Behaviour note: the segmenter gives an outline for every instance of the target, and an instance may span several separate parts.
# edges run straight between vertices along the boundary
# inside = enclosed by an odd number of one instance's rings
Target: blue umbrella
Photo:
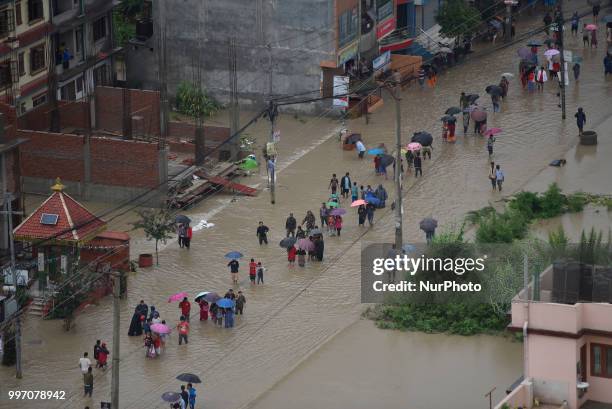
[[[239,259],[243,257],[243,254],[237,251],[234,251],[227,253],[224,257],[228,259]]]
[[[216,302],[217,306],[221,308],[233,308],[234,306],[234,301],[233,301],[230,299],[226,298],[222,298]]]
[[[379,199],[373,195],[366,195],[365,199],[366,201],[367,202],[374,205],[374,206],[378,206],[381,202],[380,199]]]
[[[366,152],[370,155],[376,155],[383,154],[385,152],[384,149],[380,148],[374,148],[369,150]]]

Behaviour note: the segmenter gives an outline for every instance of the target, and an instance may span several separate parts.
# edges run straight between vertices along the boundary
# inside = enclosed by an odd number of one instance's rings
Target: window
[[[16,2],[15,5],[15,15],[16,25],[18,26],[22,24],[23,23],[22,19],[21,6],[21,2]]]
[[[31,48],[30,53],[30,75],[34,74],[45,68],[45,48],[44,44]]]
[[[25,65],[25,54],[24,52],[20,52],[18,56],[18,69],[19,75],[20,77],[25,75],[26,74]]]
[[[83,38],[83,29],[79,27],[75,31],[75,53],[79,54],[82,50]]]
[[[28,22],[32,22],[36,20],[43,19],[44,15],[43,7],[43,3],[42,0],[28,0]]]
[[[40,223],[46,225],[56,225],[58,221],[59,215],[55,214],[46,213],[42,213]]]
[[[45,104],[47,101],[47,93],[43,94],[33,98],[32,101],[33,107],[36,107]]]
[[[603,377],[608,378],[612,378],[612,345],[608,345],[598,344],[591,343],[591,376]]]
[[[11,85],[12,81],[10,65],[10,62],[11,61],[7,60],[0,63],[0,86],[1,88],[5,88]]]
[[[78,77],[76,80],[76,89],[77,93],[79,93],[83,91],[83,79],[82,77]]]
[[[376,0],[377,20],[379,23],[392,15],[393,15],[393,0]]]
[[[100,19],[96,20],[93,24],[93,36],[94,42],[96,42],[102,39],[106,36],[106,21],[105,17],[101,17]]]
[[[10,32],[14,30],[14,26],[12,10],[6,8],[0,11],[0,38],[8,37]]]
[[[107,70],[107,65],[105,64],[99,67],[94,69],[94,86],[98,86],[109,85]]]
[[[339,47],[343,47],[345,45],[349,43],[356,38],[358,27],[357,13],[357,9],[353,9],[347,11],[343,13],[339,16],[338,27],[338,37]]]

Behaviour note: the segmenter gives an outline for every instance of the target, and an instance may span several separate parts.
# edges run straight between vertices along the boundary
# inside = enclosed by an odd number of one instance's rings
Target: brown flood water
[[[305,268],[287,268],[286,255],[277,245],[284,235],[284,220],[291,211],[301,220],[307,209],[315,211],[326,198],[330,174],[349,172],[358,184],[385,185],[392,200],[393,184],[373,175],[371,161],[358,161],[355,153],[340,150],[337,139],[338,123],[326,117],[297,120],[287,115],[280,120],[281,139],[277,202],[273,207],[265,190],[255,199],[218,194],[187,212],[195,224],[204,219],[215,225],[195,232],[190,251],[179,249],[175,242],[169,242],[160,254],[160,266],[131,275],[127,300],[122,302],[121,381],[121,409],[167,407],[158,399],[162,392],[179,389],[175,376],[183,372],[197,372],[205,381],[198,389],[200,402],[210,409],[230,409],[243,407],[281,380],[312,351],[357,320],[363,308],[359,299],[360,243],[391,240],[394,226],[390,209],[376,211],[374,228],[359,229],[353,210],[346,214],[342,236],[326,238],[326,259],[322,264],[311,263]],[[406,241],[423,240],[417,224],[424,216],[435,216],[442,225],[460,221],[465,212],[500,200],[504,196],[490,191],[486,145],[481,137],[459,135],[456,145],[444,145],[439,141],[440,117],[446,108],[457,105],[460,91],[481,93],[483,104],[491,105],[484,95],[484,86],[498,82],[501,73],[518,69],[514,47],[454,68],[441,76],[436,90],[412,88],[403,92],[402,129],[406,143],[413,131],[427,130],[436,136],[433,160],[424,162],[424,177],[416,180],[409,174],[405,184],[404,221]],[[497,337],[461,338],[367,330],[366,340],[397,345],[396,353],[384,356],[375,364],[375,355],[367,355],[360,337],[348,337],[342,345],[354,352],[350,368],[374,366],[382,376],[385,362],[389,363],[389,373],[421,379],[405,385],[376,376],[368,386],[374,397],[376,387],[394,386],[389,398],[390,406],[415,402],[415,408],[428,407],[423,402],[455,393],[454,406],[467,407],[478,402],[489,387],[506,388],[520,373],[519,363],[504,365],[509,356],[520,362],[520,347]],[[582,51],[577,40],[569,39],[567,44],[585,58],[580,83],[568,86],[568,120],[561,122],[553,82],[540,94],[527,95],[515,79],[500,114],[490,114],[488,125],[505,129],[495,145],[495,161],[500,163],[507,176],[503,195],[517,191],[543,170],[552,159],[562,157],[576,141],[573,114],[577,105],[583,106],[593,127],[610,115],[611,86],[604,81],[601,66],[603,49]],[[0,368],[0,407],[7,407],[5,389],[32,389],[65,390],[69,399],[62,402],[28,402],[29,408],[79,408],[110,399],[110,371],[95,370],[94,400],[82,399],[82,379],[76,365],[84,350],[90,352],[96,339],[112,341],[112,299],[108,298],[80,313],[73,331],[64,333],[59,321],[26,320],[24,330],[24,379],[15,380],[13,369]],[[230,281],[223,255],[232,249],[245,253],[239,286],[247,297],[246,316],[237,319],[236,329],[226,330],[193,320],[189,346],[179,347],[173,335],[164,354],[156,360],[145,359],[141,339],[126,336],[133,308],[141,298],[155,306],[171,325],[178,319],[178,307],[165,301],[175,292],[226,291]],[[381,142],[393,147],[394,128],[392,104],[388,101],[384,108],[372,115],[369,126],[361,119],[349,122],[350,131],[361,133],[370,148]],[[348,383],[337,366],[346,361],[334,361],[321,370],[333,376],[336,392],[347,398],[360,389]],[[253,256],[268,268],[265,286],[249,287],[244,264]],[[254,230],[261,219],[271,228],[270,246],[258,246]],[[134,256],[153,247],[137,232],[132,243]],[[128,213],[113,220],[110,229],[125,229],[134,214]],[[269,126],[262,120],[249,132],[264,141]],[[243,183],[265,187],[265,170],[260,174],[243,179]],[[598,161],[591,166],[610,174],[611,161]],[[334,402],[334,394],[327,392],[313,399]],[[439,355],[432,371],[425,357]],[[485,352],[481,362],[474,363],[475,351]],[[475,388],[464,383],[472,379],[483,379]],[[309,385],[316,385],[315,379],[299,378]],[[340,349],[333,343],[328,347],[340,356]],[[385,349],[372,344],[371,353]],[[405,362],[402,368],[391,365],[394,361]],[[445,380],[438,385],[434,380],[443,374]],[[443,372],[445,355],[449,366]]]

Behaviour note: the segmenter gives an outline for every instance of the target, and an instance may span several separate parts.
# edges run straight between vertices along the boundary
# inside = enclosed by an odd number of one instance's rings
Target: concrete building
[[[508,329],[524,333],[524,380],[497,405],[495,409],[520,407],[531,409],[537,400],[541,408],[588,409],[612,409],[612,316],[612,290],[610,286],[612,271],[609,266],[594,266],[573,262],[557,262],[542,273],[539,280],[539,301],[529,301],[533,296],[527,297],[524,289],[512,300],[512,321]],[[533,295],[533,284],[528,292]]]
[[[114,79],[113,72],[113,64],[115,56],[121,48],[114,48],[112,10],[116,3],[112,0],[51,0],[52,22],[54,27],[51,46],[55,75],[54,82],[56,89],[56,99],[61,100],[77,100],[93,93],[96,85],[112,85]]]
[[[47,88],[49,60],[48,53],[51,27],[49,2],[44,0],[1,0],[0,8],[0,100],[16,107],[18,115],[22,115],[29,110],[47,102]]]
[[[369,62],[378,55],[378,42],[398,31],[398,20],[404,30],[409,23],[413,33],[417,25],[415,3],[401,0],[360,0],[332,0],[169,0],[153,3],[151,18],[152,34],[146,30],[132,40],[126,52],[127,67],[127,80],[130,87],[150,89],[158,89],[158,62],[160,38],[165,37],[166,51],[167,82],[171,96],[181,81],[196,81],[199,66],[204,88],[213,96],[225,104],[229,100],[230,78],[228,55],[229,39],[234,36],[236,43],[239,99],[242,105],[262,106],[269,95],[280,96],[296,95],[317,97],[327,78],[324,71],[332,70],[334,75],[338,75],[354,64],[359,50],[363,60]],[[300,111],[310,113],[331,107],[330,101],[295,107]],[[433,21],[429,9],[424,10],[425,28]],[[362,31],[358,36],[360,19]]]

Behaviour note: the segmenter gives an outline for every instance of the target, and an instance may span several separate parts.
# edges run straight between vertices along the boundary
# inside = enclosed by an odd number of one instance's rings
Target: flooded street
[[[347,171],[359,185],[385,185],[392,201],[393,181],[375,177],[371,160],[359,161],[355,152],[342,151],[337,138],[339,123],[327,117],[296,119],[287,115],[280,120],[279,169],[276,204],[272,207],[267,189],[254,198],[217,194],[186,212],[195,224],[204,219],[215,226],[195,231],[189,252],[170,241],[160,253],[160,267],[140,270],[130,276],[127,300],[122,301],[121,386],[120,409],[166,408],[159,395],[179,388],[175,377],[184,371],[199,374],[205,382],[197,388],[199,403],[210,409],[236,409],[245,407],[274,386],[278,386],[253,405],[257,408],[281,408],[289,395],[296,400],[296,409],[324,404],[337,393],[339,401],[355,403],[354,396],[363,397],[356,408],[377,407],[420,409],[430,407],[485,407],[484,394],[494,386],[501,392],[521,374],[521,345],[501,338],[431,336],[364,329],[370,322],[355,323],[363,310],[359,297],[360,251],[362,243],[392,240],[394,229],[391,208],[377,210],[373,229],[358,228],[356,213],[348,208],[341,237],[325,237],[325,262],[307,264],[306,268],[287,268],[286,252],[277,245],[285,234],[284,222],[291,211],[300,223],[308,209],[315,212],[328,197],[327,187],[332,173],[342,176]],[[481,94],[481,104],[491,106],[483,88],[498,83],[502,72],[517,72],[516,46],[474,59],[441,75],[436,90],[413,87],[402,93],[402,133],[406,143],[414,131],[426,130],[434,135],[433,160],[424,161],[424,177],[417,180],[409,173],[404,184],[404,237],[407,242],[425,239],[417,224],[423,217],[434,216],[443,225],[461,221],[467,211],[494,203],[526,186],[538,173],[541,186],[555,180],[558,169],[547,169],[551,160],[563,157],[577,142],[574,113],[577,106],[583,106],[588,118],[587,129],[591,129],[611,115],[612,86],[603,77],[604,48],[583,51],[581,41],[568,36],[567,47],[585,59],[579,84],[572,80],[567,93],[568,117],[562,122],[554,82],[546,83],[544,93],[528,95],[516,77],[511,80],[509,98],[502,103],[501,113],[489,114],[488,126],[504,128],[495,145],[494,159],[506,174],[503,195],[491,192],[485,139],[469,134],[464,138],[459,120],[457,144],[441,144],[439,118],[448,107],[458,105],[460,92]],[[27,318],[24,330],[24,378],[16,381],[13,368],[0,368],[1,407],[7,407],[5,389],[66,390],[67,402],[30,402],[29,408],[79,408],[110,399],[110,371],[95,370],[93,400],[82,399],[82,378],[76,363],[84,351],[91,352],[96,339],[112,341],[112,301],[109,296],[80,314],[72,331],[64,333],[59,322]],[[247,299],[245,314],[230,331],[193,319],[189,345],[178,347],[176,334],[171,337],[164,354],[158,359],[146,359],[141,337],[126,337],[134,306],[142,299],[156,307],[171,326],[180,316],[176,303],[166,303],[169,295],[185,290],[192,296],[201,291],[226,292],[231,282],[224,254],[232,250],[242,251],[240,287]],[[371,115],[369,125],[362,118],[348,122],[350,131],[362,134],[368,148],[383,142],[394,147],[394,113],[392,101],[386,100],[383,108]],[[266,267],[265,286],[249,287],[246,264],[252,256]],[[141,232],[133,232],[132,256],[152,251],[154,244],[143,240]],[[270,246],[259,246],[255,232],[259,219],[270,227]],[[134,216],[132,212],[114,218],[108,229],[125,229]],[[250,131],[262,143],[270,129],[263,119]],[[612,162],[599,159],[590,163],[600,174],[612,174]],[[265,188],[265,168],[262,174],[242,179],[242,183]],[[395,352],[378,361],[376,351],[387,348]],[[304,359],[337,334],[336,338],[303,364]],[[392,391],[389,404],[382,404],[387,386]],[[343,382],[347,371],[354,386]],[[540,24],[540,17],[531,20],[531,28]],[[520,21],[519,33],[528,27]],[[192,317],[198,315],[192,302]],[[284,379],[297,366],[297,371]]]

